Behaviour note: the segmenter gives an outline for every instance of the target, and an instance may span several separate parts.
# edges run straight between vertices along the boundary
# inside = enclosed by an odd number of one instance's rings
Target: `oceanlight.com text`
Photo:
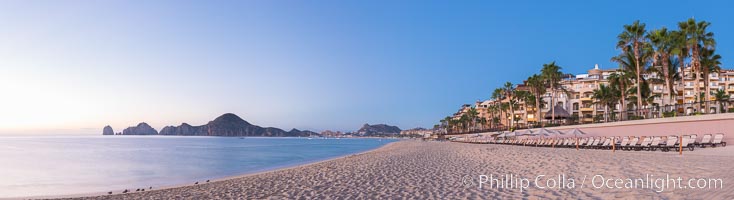
[[[724,183],[722,178],[683,177],[666,174],[662,175],[647,174],[639,177],[619,177],[608,175],[588,175],[572,177],[565,174],[549,175],[524,176],[513,174],[502,174],[504,175],[492,174],[487,175],[484,174],[476,176],[464,176],[461,183],[467,186],[476,186],[480,189],[514,189],[521,192],[531,188],[541,189],[564,190],[568,190],[588,188],[595,189],[652,189],[657,192],[661,192],[679,189],[724,189]]]

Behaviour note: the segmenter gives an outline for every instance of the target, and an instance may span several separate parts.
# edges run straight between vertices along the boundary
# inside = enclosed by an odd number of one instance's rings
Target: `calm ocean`
[[[0,194],[0,198],[51,195],[62,195],[113,191],[117,193],[125,189],[130,189],[189,184],[199,181],[268,170],[323,160],[373,149],[394,141],[389,139],[341,139],[273,138],[249,137],[242,139],[234,137],[139,136],[77,136],[49,137],[0,137]]]

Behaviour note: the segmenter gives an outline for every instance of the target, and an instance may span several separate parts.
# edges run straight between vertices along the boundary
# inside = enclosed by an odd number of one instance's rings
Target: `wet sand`
[[[211,182],[201,184],[141,192],[85,197],[78,199],[302,199],[395,199],[399,198],[422,199],[509,198],[536,199],[607,199],[611,198],[636,199],[734,199],[734,173],[731,169],[734,164],[734,147],[697,149],[691,152],[686,150],[683,156],[670,152],[624,151],[569,149],[443,142],[401,141],[386,145],[373,151],[306,165]],[[723,181],[723,188],[696,189],[666,188],[661,193],[659,188],[647,188],[643,187],[611,189],[607,188],[593,188],[592,179],[596,174],[606,178],[631,179],[642,179],[651,174],[655,178],[665,178],[666,173],[672,177],[682,177],[686,185],[689,178],[704,178],[719,179]],[[529,180],[529,188],[521,190],[517,187],[500,187],[487,182],[479,188],[480,175],[491,175],[495,178],[513,174],[514,185],[522,178]],[[572,188],[537,188],[534,182],[539,175],[547,175],[539,179],[539,186],[548,187],[549,180],[554,179],[558,185],[569,185],[569,179],[575,180]],[[597,176],[597,185],[601,184]]]

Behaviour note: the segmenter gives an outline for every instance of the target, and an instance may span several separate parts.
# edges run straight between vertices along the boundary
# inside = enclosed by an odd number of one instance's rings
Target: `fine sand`
[[[196,185],[125,194],[86,197],[81,199],[404,199],[476,199],[480,198],[565,199],[730,199],[734,198],[734,147],[697,149],[693,152],[685,151],[683,156],[670,152],[639,152],[600,150],[584,150],[480,144],[441,142],[399,141],[369,152],[312,164]],[[723,180],[723,189],[676,189],[667,188],[662,192],[655,192],[656,188],[620,189],[595,189],[590,181],[595,174],[608,178],[623,178],[644,179],[647,174],[659,179],[667,174],[673,177],[682,177],[686,183],[688,178],[710,178]],[[487,182],[481,189],[477,186],[481,174],[494,177],[512,174],[530,180],[530,188],[521,191],[517,188],[504,188],[490,187]],[[574,188],[548,189],[535,188],[534,180],[539,175],[548,175],[539,182],[542,187],[551,179],[568,186],[570,178],[575,180]],[[581,189],[581,184],[583,176],[587,176]],[[566,176],[559,179],[558,175]]]

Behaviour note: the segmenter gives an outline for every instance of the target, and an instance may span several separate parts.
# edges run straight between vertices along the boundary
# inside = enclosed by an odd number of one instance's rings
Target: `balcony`
[[[727,92],[734,92],[734,87],[731,87],[727,89]]]
[[[591,107],[583,107],[579,109],[581,112],[593,112],[593,108]]]
[[[592,101],[592,98],[590,97],[582,97],[581,96],[580,101],[584,102],[585,101]]]

